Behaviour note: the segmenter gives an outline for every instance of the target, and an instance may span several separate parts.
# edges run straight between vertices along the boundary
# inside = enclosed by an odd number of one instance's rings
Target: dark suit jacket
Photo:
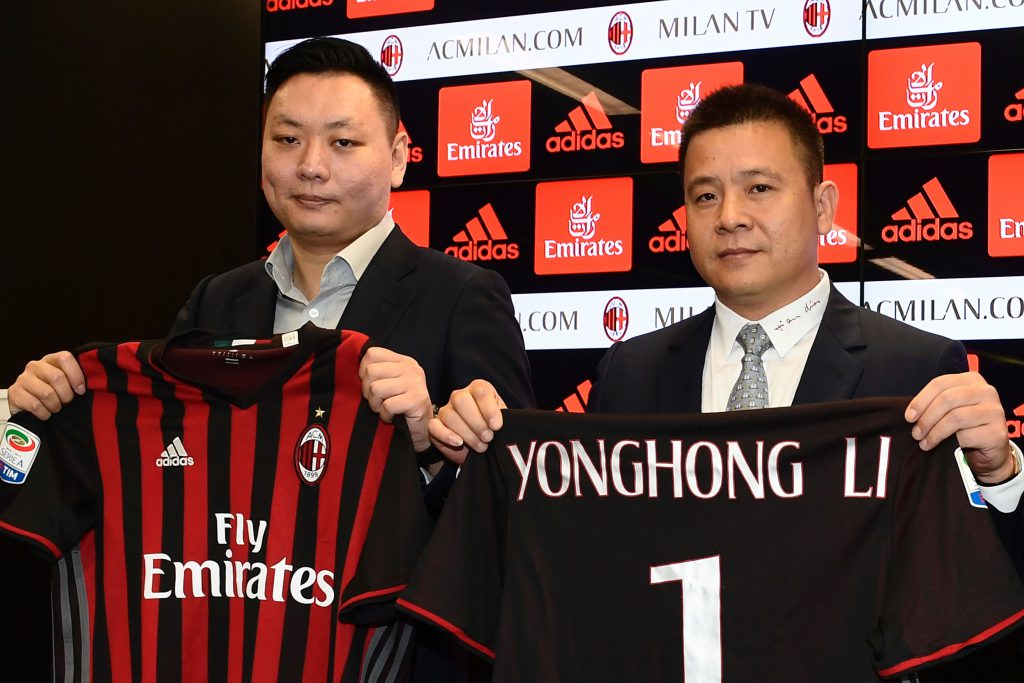
[[[925,332],[854,305],[832,287],[822,322],[813,344],[793,401],[794,405],[855,398],[889,396],[913,396],[937,375],[967,371],[966,351],[961,343]],[[595,412],[656,413],[679,412],[700,412],[704,361],[714,320],[714,311],[712,307],[698,315],[665,328],[613,346],[602,359],[588,409]]]
[[[437,405],[446,403],[451,392],[479,377],[491,381],[509,407],[527,408],[536,406],[521,329],[514,316],[509,290],[499,274],[413,244],[396,226],[372,259],[355,288],[338,327],[363,332],[374,344],[416,359],[424,371],[430,396]],[[178,315],[171,335],[197,327],[232,336],[265,337],[272,335],[278,289],[265,270],[265,263],[259,261],[201,280]],[[446,465],[426,493],[426,501],[433,514],[438,514],[455,477],[456,467]]]
[[[499,274],[458,260],[436,251],[415,246],[396,226],[375,255],[357,285],[338,327],[365,333],[372,343],[415,358],[425,372],[430,397],[439,405],[447,402],[450,392],[479,377],[491,381],[510,407],[534,407],[534,400],[521,329],[514,316],[509,290]],[[235,336],[263,337],[272,335],[278,289],[259,261],[201,280],[178,315],[171,334],[197,327]]]
[[[500,275],[435,251],[416,246],[396,227],[378,250],[357,285],[338,326],[366,334],[372,343],[415,358],[424,370],[430,396],[436,404],[447,403],[450,393],[479,377],[491,381],[510,408],[535,407],[529,367],[520,326],[516,321],[508,288]],[[171,335],[196,327],[212,330],[229,336],[264,337],[272,335],[278,290],[261,260],[202,280],[179,313]],[[450,653],[451,643],[437,631],[418,628],[414,680],[419,683],[464,680],[463,668],[475,666]],[[428,508],[437,515],[455,478],[456,468],[448,462],[424,492]],[[486,678],[487,671],[474,673]]]
[[[794,405],[846,399],[888,396],[913,396],[936,376],[967,371],[966,351],[961,343],[917,329],[853,304],[833,288],[793,401]],[[714,320],[714,306],[700,314],[657,331],[612,346],[601,361],[588,406],[588,412],[647,413],[700,412],[704,362]],[[998,654],[994,657],[990,648],[921,676],[923,681],[951,681],[980,665],[987,671],[996,659],[1018,665],[1017,643],[1012,638],[997,644]],[[1001,537],[1022,576],[1024,572],[1024,527],[1021,509],[1005,515],[989,507]]]

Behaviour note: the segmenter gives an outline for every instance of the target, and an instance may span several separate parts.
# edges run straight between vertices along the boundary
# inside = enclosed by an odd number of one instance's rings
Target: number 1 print
[[[705,558],[650,567],[650,581],[652,585],[676,581],[682,583],[682,627],[683,679],[685,683],[722,683],[720,570],[719,555]]]

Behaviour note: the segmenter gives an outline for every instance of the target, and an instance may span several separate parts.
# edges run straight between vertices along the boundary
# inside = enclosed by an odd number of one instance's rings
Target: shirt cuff
[[[988,486],[982,485],[982,495],[986,502],[1002,513],[1006,514],[1016,510],[1024,493],[1024,468],[1017,467],[1022,470],[1019,474],[1008,481],[995,486]],[[1019,464],[1024,462],[1024,455],[1019,447],[1012,440],[1010,443],[1013,456]]]

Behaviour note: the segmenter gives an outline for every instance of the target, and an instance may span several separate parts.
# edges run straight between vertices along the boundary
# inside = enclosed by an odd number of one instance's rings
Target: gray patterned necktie
[[[762,360],[762,354],[772,346],[772,342],[759,324],[745,324],[736,337],[745,352],[742,361],[742,368],[728,399],[727,411],[763,408],[769,407],[767,379]]]

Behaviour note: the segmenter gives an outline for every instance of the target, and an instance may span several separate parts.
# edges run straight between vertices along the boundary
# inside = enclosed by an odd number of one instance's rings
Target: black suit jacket
[[[793,401],[794,405],[857,398],[916,395],[934,376],[967,371],[966,351],[960,342],[934,335],[852,304],[833,287]],[[704,362],[714,320],[714,306],[700,314],[657,331],[615,345],[603,356],[588,406],[590,412],[643,413],[700,412]],[[922,681],[954,681],[970,670],[977,677],[978,665],[989,671],[996,661],[1019,667],[1023,640],[1015,636],[964,659],[922,675]],[[1003,514],[989,507],[1001,537],[1022,576],[1024,572],[1024,510]]]
[[[446,403],[451,392],[479,377],[491,381],[509,407],[527,408],[536,406],[521,329],[515,318],[509,290],[501,275],[412,243],[396,226],[372,259],[354,291],[337,327],[365,333],[374,344],[414,358],[424,370],[430,396],[436,404]],[[278,290],[261,260],[202,280],[179,313],[171,335],[197,327],[231,336],[264,337],[272,335]],[[450,643],[441,633],[428,629],[418,629],[413,679],[419,683],[463,681],[473,663],[460,662]],[[456,468],[447,462],[425,491],[425,501],[432,514],[438,514],[455,478]],[[488,672],[473,672],[482,680]]]
[[[937,375],[967,371],[966,353],[962,343],[922,331],[855,305],[833,288],[793,401],[794,405],[855,398],[889,396],[913,396]],[[714,320],[714,306],[700,314],[665,328],[613,346],[602,359],[588,409],[595,412],[653,413],[682,412],[700,412],[704,361]]]
[[[508,287],[499,274],[413,244],[396,225],[372,259],[356,287],[337,327],[365,333],[374,344],[414,358],[423,369],[431,399],[438,404],[447,403],[450,393],[481,377],[492,382],[509,407],[528,408],[536,406],[521,329],[515,318]],[[266,272],[264,261],[253,262],[223,274],[204,277],[178,314],[171,335],[196,327],[230,336],[267,337],[273,333],[278,288]],[[453,483],[457,469],[446,463],[424,495],[431,514],[438,515]]]
[[[416,246],[396,227],[378,250],[354,290],[338,327],[365,333],[374,344],[414,358],[424,370],[431,399],[440,404],[447,402],[450,392],[479,377],[491,381],[510,407],[534,407],[529,367],[520,327],[515,318],[508,288],[499,274],[455,259],[437,251]],[[192,328],[203,328],[231,336],[264,337],[272,335],[278,288],[267,274],[262,260],[201,280],[178,315],[171,335]]]

